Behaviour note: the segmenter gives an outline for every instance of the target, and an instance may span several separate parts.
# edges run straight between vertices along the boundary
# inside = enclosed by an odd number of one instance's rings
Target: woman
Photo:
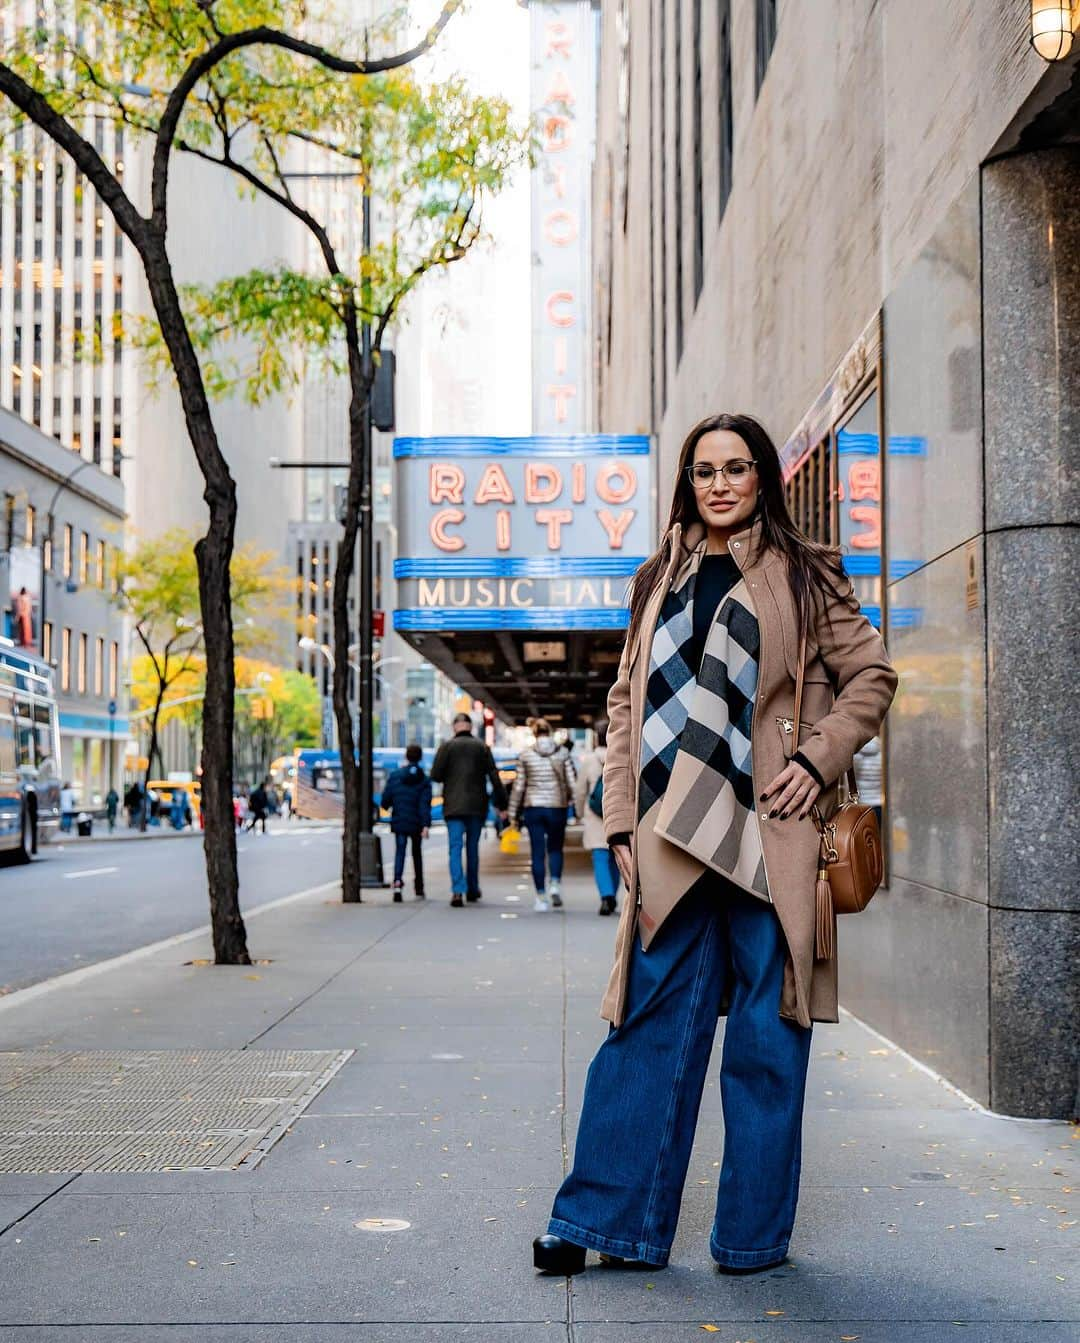
[[[521,818],[529,834],[532,872],[536,892],[534,906],[535,912],[547,912],[551,906],[562,907],[561,882],[567,812],[572,792],[572,783],[566,754],[554,743],[548,721],[538,718],[533,724],[534,744],[521,753],[518,759],[509,806],[509,814],[514,824]],[[550,885],[546,878],[550,866]]]
[[[583,823],[583,847],[591,853],[594,875],[600,900],[599,914],[608,916],[617,912],[617,894],[621,879],[614,852],[609,845],[604,830],[602,804],[602,777],[606,752],[608,723],[605,718],[594,725],[597,742],[595,750],[584,757],[577,775],[574,790],[575,811]]]
[[[726,1134],[710,1251],[722,1272],[757,1272],[784,1262],[795,1215],[801,1157],[801,1121],[812,1021],[837,1021],[835,952],[815,940],[815,881],[819,844],[810,808],[834,806],[837,784],[858,749],[878,732],[897,683],[879,636],[859,610],[837,554],[808,540],[794,527],[786,507],[779,456],[763,427],[745,415],[715,415],[696,425],[682,447],[667,533],[633,580],[627,643],[608,705],[610,722],[604,776],[604,828],[633,898],[624,902],[613,971],[601,1012],[612,1027],[589,1068],[573,1166],[557,1196],[547,1234],[534,1241],[534,1264],[547,1272],[579,1273],[589,1247],[612,1259],[661,1267],[668,1261],[718,1014],[727,1014],[720,1082]],[[802,630],[807,640],[802,723],[791,724]]]

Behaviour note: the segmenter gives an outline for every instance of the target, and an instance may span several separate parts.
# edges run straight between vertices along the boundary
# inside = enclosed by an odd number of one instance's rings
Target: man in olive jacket
[[[491,799],[499,815],[506,815],[507,796],[489,747],[472,735],[472,720],[467,713],[458,713],[453,720],[454,736],[439,747],[431,772],[431,781],[443,785],[443,812],[447,827],[453,907],[463,907],[466,897],[470,902],[479,899],[479,840],[488,809],[487,781],[491,781]],[[465,872],[462,867],[462,843],[465,847]]]

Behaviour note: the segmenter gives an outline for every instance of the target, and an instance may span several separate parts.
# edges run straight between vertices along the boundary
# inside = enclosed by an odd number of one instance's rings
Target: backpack
[[[601,818],[603,817],[603,775],[601,773],[589,795],[588,800],[588,807],[595,815]]]

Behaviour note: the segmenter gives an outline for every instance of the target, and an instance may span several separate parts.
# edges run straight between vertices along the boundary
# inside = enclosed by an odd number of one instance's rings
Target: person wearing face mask
[[[681,448],[668,524],[659,548],[632,580],[628,636],[608,703],[607,753],[603,771],[603,825],[626,886],[611,975],[601,1011],[611,1028],[589,1067],[571,1171],[557,1194],[546,1234],[534,1240],[534,1266],[547,1273],[582,1272],[590,1248],[612,1262],[663,1267],[669,1258],[718,1016],[726,1015],[720,1084],[725,1141],[709,1250],[720,1271],[752,1274],[784,1262],[795,1218],[800,1169],[802,1110],[813,1021],[838,1020],[834,916],[816,882],[820,845],[811,810],[818,802],[827,814],[856,752],[878,733],[898,683],[879,635],[860,610],[838,553],[800,534],[789,515],[779,454],[762,425],[747,415],[717,414],[694,426]],[[795,723],[795,683],[805,637],[802,720]]]

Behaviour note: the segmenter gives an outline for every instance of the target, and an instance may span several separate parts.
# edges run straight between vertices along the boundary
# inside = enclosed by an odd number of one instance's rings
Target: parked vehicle
[[[40,840],[59,825],[61,776],[58,711],[50,668],[44,662],[20,649],[8,640],[0,637],[0,850],[14,855],[16,861],[29,862]]]

